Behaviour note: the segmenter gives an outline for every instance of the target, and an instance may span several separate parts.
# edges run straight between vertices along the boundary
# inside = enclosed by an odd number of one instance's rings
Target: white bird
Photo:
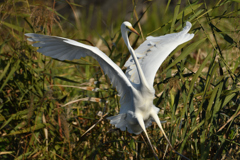
[[[29,37],[28,41],[40,41],[32,45],[35,47],[40,47],[37,51],[47,56],[61,60],[72,60],[87,56],[91,56],[97,60],[105,74],[107,74],[112,84],[117,90],[120,96],[120,104],[121,106],[119,114],[108,118],[111,124],[123,131],[127,130],[129,133],[140,134],[143,130],[155,156],[156,155],[150,140],[146,131],[147,127],[151,126],[152,122],[155,121],[161,130],[172,149],[173,148],[164,131],[158,116],[159,109],[152,103],[155,96],[155,92],[153,85],[155,74],[162,63],[166,58],[177,46],[190,40],[194,37],[194,34],[190,34],[188,33],[191,27],[191,23],[187,21],[186,25],[181,32],[169,34],[158,37],[154,37],[150,36],[134,51],[130,44],[128,37],[128,32],[133,32],[139,35],[129,22],[126,21],[121,24],[121,31],[124,41],[128,48],[131,55],[125,64],[127,68],[126,74],[105,54],[96,47],[95,47],[80,43],[76,41],[60,37],[43,35],[32,33],[24,34]]]

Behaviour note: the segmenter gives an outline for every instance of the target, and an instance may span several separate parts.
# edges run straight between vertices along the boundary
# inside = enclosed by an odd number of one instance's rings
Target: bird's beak
[[[128,29],[132,30],[131,31],[139,36],[140,34],[132,27]]]

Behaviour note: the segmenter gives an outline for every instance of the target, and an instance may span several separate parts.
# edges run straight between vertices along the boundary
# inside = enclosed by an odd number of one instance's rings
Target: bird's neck
[[[144,74],[137,58],[133,49],[130,44],[129,39],[128,41],[128,36],[127,32],[123,33],[126,34],[122,37],[124,37],[125,44],[126,44],[129,50],[129,51],[131,54],[135,63],[138,73],[140,81],[140,82],[141,87],[145,87],[143,88],[147,87],[145,88],[150,89],[149,84],[148,84]]]

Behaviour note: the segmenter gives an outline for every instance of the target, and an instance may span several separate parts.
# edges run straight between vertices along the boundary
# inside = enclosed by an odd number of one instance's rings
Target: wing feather
[[[34,42],[38,41],[39,42],[33,44],[34,47],[40,47],[37,51],[47,56],[61,60],[69,60],[78,59],[82,57],[89,56],[90,56],[96,59],[99,63],[101,67],[105,74],[107,74],[112,84],[117,90],[120,96],[121,96],[120,103],[124,110],[127,108],[131,110],[132,109],[128,107],[133,107],[132,103],[133,103],[131,98],[133,93],[132,92],[132,85],[131,83],[121,69],[105,54],[96,47],[94,47],[80,43],[76,41],[60,37],[43,35],[32,33],[27,33],[26,36],[31,37],[27,40]]]
[[[186,25],[181,32],[164,35],[165,36],[155,37],[149,36],[146,41],[143,42],[135,51],[137,57],[144,74],[149,85],[153,85],[155,76],[158,69],[162,63],[166,58],[177,46],[190,40],[194,37],[194,34],[190,34],[188,33],[191,27],[192,26],[190,22],[187,22]],[[126,74],[126,75],[130,81],[137,84],[140,83],[138,74],[135,63],[134,62],[132,56],[130,56],[124,66],[127,67]]]

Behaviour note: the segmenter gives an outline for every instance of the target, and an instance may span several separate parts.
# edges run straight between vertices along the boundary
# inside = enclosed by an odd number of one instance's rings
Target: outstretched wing
[[[105,54],[96,47],[94,47],[80,43],[76,41],[60,37],[43,35],[32,33],[27,33],[26,36],[31,37],[27,39],[32,42],[39,41],[38,43],[34,43],[33,46],[36,47],[40,47],[37,51],[47,56],[61,60],[69,60],[78,59],[82,57],[89,56],[90,56],[97,60],[105,74],[107,74],[114,88],[115,87],[116,88],[118,92],[121,97],[120,102],[122,104],[131,104],[132,90],[132,85],[131,83],[121,69]]]
[[[154,80],[156,73],[158,69],[162,63],[166,58],[177,46],[190,40],[194,37],[194,34],[189,34],[188,32],[192,26],[190,22],[187,22],[186,25],[181,32],[164,35],[165,36],[155,37],[149,36],[146,41],[143,42],[135,51],[136,55],[138,59],[144,74],[149,85],[153,85]],[[127,67],[126,74],[126,75],[131,82],[135,83],[140,83],[138,74],[135,63],[134,62],[132,56],[130,56],[130,57],[127,61],[124,66]]]

